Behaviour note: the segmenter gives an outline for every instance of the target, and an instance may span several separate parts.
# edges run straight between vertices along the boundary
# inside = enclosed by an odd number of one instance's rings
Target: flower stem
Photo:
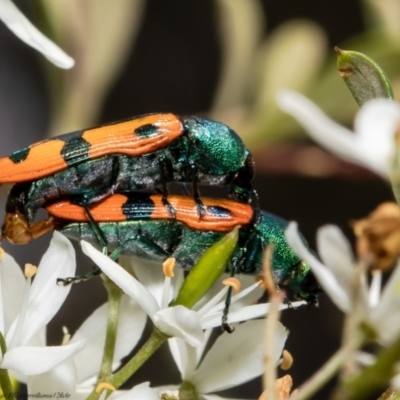
[[[16,399],[13,388],[8,372],[8,370],[4,369],[0,369],[0,386],[2,390],[2,395],[7,399]],[[0,344],[1,354],[5,354],[7,350],[5,339],[2,333],[0,331]]]
[[[104,284],[107,290],[108,294],[107,328],[106,333],[106,337],[102,362],[100,372],[98,378],[98,383],[104,382],[112,373],[112,367],[117,335],[119,317],[120,303],[122,293],[121,289],[112,282],[109,278],[105,277],[104,280]]]
[[[352,308],[349,313],[346,314],[344,325],[342,343],[342,347],[347,348],[348,352],[348,356],[342,368],[339,378],[341,383],[352,376],[357,374],[357,365],[355,357],[357,351],[362,343],[366,341],[364,330],[362,330],[362,322],[364,311],[361,292],[361,287],[362,277],[365,276],[367,269],[367,265],[363,262],[359,262],[356,266],[353,282],[351,282],[352,286],[351,295],[352,295],[351,302]]]
[[[7,370],[5,369],[0,369],[0,384],[2,391],[2,397],[3,395],[5,399],[16,399],[16,396]]]
[[[275,384],[277,376],[276,375],[275,356],[276,336],[280,315],[279,305],[280,306],[283,300],[283,294],[280,292],[275,292],[270,297],[270,309],[266,319],[265,340],[265,352],[264,356],[265,362],[265,370],[263,382],[265,392],[265,399],[276,399],[276,391]]]
[[[144,363],[169,337],[159,331],[155,328],[147,341],[137,353],[133,357],[130,361],[115,374],[110,376],[103,381],[112,385],[116,390],[127,381]],[[96,393],[96,388],[89,396],[86,400],[96,400],[100,398],[101,393]]]
[[[153,331],[147,342],[143,346],[128,363],[110,378],[106,381],[111,384],[116,388],[118,388],[130,378],[139,368],[169,337],[162,333],[157,329],[155,327]]]
[[[263,261],[264,283],[270,297],[270,308],[266,322],[264,341],[264,347],[265,370],[263,379],[264,389],[264,395],[266,399],[273,400],[276,398],[276,375],[275,356],[276,336],[280,315],[280,305],[282,304],[284,296],[282,292],[278,292],[275,286],[272,271],[272,266],[271,262],[273,249],[270,244],[265,251]]]

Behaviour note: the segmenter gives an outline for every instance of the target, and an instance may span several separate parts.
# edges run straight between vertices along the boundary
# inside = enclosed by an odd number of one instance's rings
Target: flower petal
[[[394,153],[394,135],[398,128],[400,120],[400,109],[399,104],[392,100],[386,99],[376,99],[368,102],[362,107],[355,120],[355,128],[359,150],[363,155],[365,165],[383,175],[389,176],[391,160]]]
[[[55,231],[49,247],[43,256],[33,283],[29,293],[29,301],[22,331],[18,341],[22,345],[26,344],[31,338],[34,335],[50,321],[57,312],[65,300],[71,289],[71,285],[67,286],[58,286],[55,280],[62,275],[71,276],[75,274],[76,263],[75,258],[75,252],[69,240],[59,232]],[[11,337],[16,326],[16,320],[7,335],[7,338]]]
[[[263,333],[265,328],[265,320],[257,320],[244,323],[237,326],[234,334],[230,335],[225,333],[218,338],[212,348],[207,354],[193,377],[192,382],[200,393],[208,393],[223,390],[246,382],[262,374],[264,369]],[[278,361],[283,349],[288,333],[281,323],[277,331],[277,337],[275,357],[276,362]]]
[[[0,325],[0,331],[4,333],[8,331],[11,324],[16,317],[20,309],[22,301],[25,285],[25,278],[21,269],[14,259],[9,254],[5,253],[3,257],[0,261],[1,296]]]
[[[90,244],[84,241],[81,241],[82,251],[91,258],[107,276],[129,296],[134,299],[151,318],[160,309],[155,299],[147,289],[124,269],[108,257],[97,250]]]
[[[123,267],[129,271],[126,267],[129,266],[134,272],[135,277],[139,280],[154,297],[160,305],[163,297],[165,276],[160,262],[140,259],[133,257],[120,257],[119,262]],[[178,290],[181,286],[181,283],[184,279],[184,270],[181,268],[174,268],[174,276],[172,280],[171,290],[169,294],[169,298],[172,299],[176,297],[176,293],[174,293],[174,288]]]
[[[398,374],[393,377],[390,382],[391,386],[395,390],[399,391],[400,389],[400,374]]]
[[[313,103],[305,97],[298,93],[288,90],[282,90],[278,93],[277,100],[278,104],[282,110],[294,117],[300,123],[310,136],[322,146],[333,153],[342,158],[352,162],[358,162],[363,161],[363,155],[358,146],[358,142],[355,134],[351,131],[334,122],[328,117]]]
[[[60,68],[70,69],[74,64],[74,60],[70,57],[56,45],[52,42],[33,26],[30,22],[18,9],[11,0],[0,0],[0,18],[13,33],[20,39],[43,54],[46,58]]]
[[[213,394],[202,394],[201,398],[203,399],[201,400],[243,400],[241,399],[235,398],[231,398],[223,397]],[[242,399],[245,400],[247,399]]]
[[[175,337],[168,340],[168,344],[172,355],[176,365],[181,374],[181,379],[182,381],[191,379],[199,360],[197,356],[197,348],[188,345],[188,343],[179,338]]]
[[[392,273],[389,280],[385,286],[378,306],[372,309],[370,313],[369,320],[372,326],[373,327],[378,329],[379,337],[383,344],[388,345],[392,343],[397,338],[400,333],[400,263],[399,261],[395,269]]]
[[[199,346],[204,338],[204,334],[198,318],[197,313],[182,306],[175,306],[160,310],[154,316],[154,322],[158,329],[165,334],[172,337],[179,337],[194,347]]]
[[[339,283],[336,279],[334,273],[321,263],[319,261],[307,248],[304,244],[302,239],[299,234],[297,228],[297,223],[290,222],[286,231],[286,237],[289,244],[301,258],[309,264],[313,272],[321,285],[338,307],[344,312],[350,311],[350,299],[349,294]]]
[[[162,267],[162,263],[160,262],[139,259],[135,257],[130,257],[124,256],[119,259],[120,265],[129,272],[130,270],[134,271],[134,275],[138,281],[142,283],[146,288],[154,297],[157,301],[158,304],[161,304],[164,283],[165,277]]]
[[[269,312],[270,304],[268,303],[260,303],[234,310],[229,311],[229,315],[228,322],[231,323],[241,322],[265,316]],[[207,329],[216,327],[221,325],[222,317],[222,311],[215,312],[211,312],[200,319],[201,323],[203,329]],[[307,301],[297,301],[290,304],[290,308],[294,308],[295,309],[303,305],[307,305]],[[288,309],[289,307],[287,304],[281,304],[279,307],[280,310]]]
[[[27,375],[35,375],[44,373],[51,370],[61,363],[72,357],[84,347],[86,342],[82,341],[64,346],[44,347],[35,347],[23,346],[10,349],[6,353],[0,366],[5,369],[13,369],[18,371],[19,373]]]
[[[63,394],[67,398],[74,396],[75,392],[76,378],[76,371],[74,363],[71,358],[53,368],[49,371],[45,373],[29,377],[27,384],[28,388],[28,394],[46,393],[44,394],[56,393]]]
[[[107,321],[107,302],[94,311],[84,322],[71,339],[70,344],[85,339],[87,343],[84,349],[75,356],[74,360],[77,367],[77,376],[80,383],[99,372],[103,353],[98,350],[104,347]],[[129,296],[123,295],[121,299],[119,320],[117,332],[116,346],[114,354],[114,364],[130,353],[141,337],[143,332],[146,321],[146,315],[140,307],[135,302],[134,304]]]
[[[347,281],[352,279],[354,274],[354,259],[350,245],[350,244],[338,227],[333,225],[327,225],[319,228],[317,235],[317,241],[318,253],[321,258],[323,263],[335,273],[337,277],[343,277],[343,280]]]
[[[353,290],[354,292],[354,284],[357,277],[355,267],[354,268],[355,263],[350,245],[348,241],[338,227],[332,225],[328,225],[318,229],[317,240],[318,251],[322,259],[334,276],[336,281],[343,290],[350,298]],[[359,295],[361,300],[360,304],[364,306],[363,312],[367,312],[368,297],[369,295],[367,285],[365,278],[360,280]]]
[[[110,397],[111,400],[117,399],[120,400],[130,400],[134,399],[147,400],[160,400],[157,390],[150,388],[150,382],[145,382],[140,384],[133,387],[132,389],[121,394],[122,391],[117,392],[112,394]]]

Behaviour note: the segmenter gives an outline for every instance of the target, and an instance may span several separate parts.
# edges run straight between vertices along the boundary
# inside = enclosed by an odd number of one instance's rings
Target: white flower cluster
[[[238,325],[234,334],[221,336],[203,358],[204,353],[211,331],[211,327],[220,325],[225,289],[215,295],[211,292],[199,310],[190,310],[182,306],[168,307],[170,296],[176,291],[172,284],[179,287],[183,280],[183,272],[178,270],[175,278],[165,278],[161,270],[135,267],[135,275],[140,277],[142,284],[130,275],[126,270],[86,243],[82,242],[83,251],[91,257],[110,278],[125,291],[120,308],[120,315],[114,360],[114,370],[120,365],[121,359],[130,353],[141,337],[148,316],[160,330],[172,338],[168,340],[173,358],[181,374],[182,381],[190,381],[205,399],[215,399],[219,397],[210,393],[239,385],[261,375],[264,369],[263,350],[263,340],[264,320],[251,321]],[[84,322],[71,339],[59,346],[45,346],[45,327],[62,305],[70,290],[70,286],[59,286],[55,284],[57,276],[72,276],[75,272],[75,253],[70,243],[61,233],[55,232],[49,248],[42,259],[33,283],[25,279],[20,269],[11,256],[5,254],[0,263],[0,276],[1,284],[0,309],[4,313],[0,317],[0,331],[6,339],[7,351],[2,355],[1,368],[10,370],[18,380],[27,384],[29,393],[44,393],[63,392],[84,399],[93,391],[96,377],[99,371],[105,337],[107,313],[107,303],[100,307]],[[251,305],[262,293],[257,284],[253,284],[232,298],[232,320],[243,321],[265,315],[268,310],[268,304]],[[126,399],[130,398],[159,399],[164,389],[151,389],[148,383],[143,383],[126,392],[116,390],[110,398]],[[288,332],[280,324],[277,336],[275,360],[279,361]]]
[[[381,294],[382,271],[378,270],[373,272],[369,287],[366,269],[357,268],[357,263],[351,251],[351,246],[337,226],[326,226],[319,229],[317,239],[320,261],[305,247],[298,233],[296,224],[291,222],[286,233],[288,242],[303,260],[308,263],[325,291],[340,310],[358,320],[360,329],[363,323],[379,343],[386,347],[391,345],[400,337],[400,262],[399,260]],[[396,154],[396,141],[399,142],[400,119],[400,105],[393,100],[383,99],[370,100],[360,110],[355,120],[355,128],[353,132],[329,119],[320,109],[304,96],[289,90],[284,90],[279,93],[277,100],[281,108],[296,119],[316,142],[339,157],[367,168],[389,181],[393,174],[394,158]],[[360,364],[371,365],[377,360],[374,355],[359,351],[356,357]],[[400,375],[395,375],[390,382],[394,389],[400,390]]]

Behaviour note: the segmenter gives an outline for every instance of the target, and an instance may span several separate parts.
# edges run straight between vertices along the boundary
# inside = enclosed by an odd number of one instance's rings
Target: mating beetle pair
[[[97,202],[114,193],[132,192],[139,189],[162,188],[163,202],[173,217],[175,212],[168,202],[167,182],[191,182],[193,186],[193,195],[201,215],[204,210],[196,184],[203,183],[214,185],[230,185],[231,196],[242,202],[256,202],[256,195],[251,186],[254,173],[254,166],[252,156],[236,133],[224,124],[197,117],[180,118],[172,114],[153,114],[95,128],[75,132],[59,136],[33,145],[0,159],[0,183],[17,183],[10,193],[5,211],[11,213],[18,209],[24,216],[30,225],[33,221],[36,211],[47,203],[62,198],[72,199],[75,203],[84,206]]]
[[[241,225],[239,240],[229,267],[232,272],[260,274],[262,253],[268,244],[273,244],[272,268],[276,284],[288,283],[301,298],[315,304],[319,289],[306,264],[301,261],[286,242],[284,232],[287,223],[278,217],[259,211],[257,196],[251,185],[254,172],[252,157],[236,133],[224,124],[197,117],[180,118],[172,114],[153,114],[96,128],[71,133],[38,143],[0,159],[0,183],[11,182],[16,184],[12,189],[7,200],[5,221],[2,228],[2,237],[18,244],[25,243],[52,229],[57,229],[73,239],[84,239],[94,242],[101,241],[117,251],[152,259],[164,259],[169,256],[176,256],[178,266],[189,269],[197,262],[201,254],[235,226]],[[201,199],[197,187],[198,182],[216,185],[229,185],[231,197],[237,201]],[[192,182],[193,198],[168,196],[167,183],[172,182]],[[32,222],[39,207],[46,207],[51,217],[46,221]],[[162,195],[140,195],[134,191],[144,189],[161,188]]]

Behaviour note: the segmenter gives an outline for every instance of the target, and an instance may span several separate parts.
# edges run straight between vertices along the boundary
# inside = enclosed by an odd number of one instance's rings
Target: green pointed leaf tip
[[[351,51],[346,51],[335,47],[338,56],[337,61],[337,66],[340,74],[344,80],[356,101],[360,107],[369,100],[379,98],[387,98],[392,99],[394,98],[391,84],[386,74],[380,66],[374,61],[362,53]]]
[[[203,255],[191,270],[184,282],[179,292],[177,297],[171,304],[171,306],[180,305],[190,308],[199,301],[221,275],[225,272],[237,243],[239,232],[239,227],[236,228],[224,236],[221,240],[210,247]]]

